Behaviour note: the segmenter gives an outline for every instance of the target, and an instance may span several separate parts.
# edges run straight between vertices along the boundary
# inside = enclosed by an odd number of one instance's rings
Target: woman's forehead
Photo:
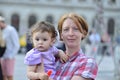
[[[78,27],[76,23],[73,19],[68,18],[65,20],[64,21],[62,26],[64,27],[65,26],[71,26]]]

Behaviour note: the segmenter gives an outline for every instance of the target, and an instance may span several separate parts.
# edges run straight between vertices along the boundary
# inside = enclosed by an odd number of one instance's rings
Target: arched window
[[[49,14],[46,18],[46,22],[47,21],[51,23],[53,23],[53,17],[50,15]]]
[[[28,22],[29,26],[29,28],[34,24],[35,24],[37,20],[35,15],[30,15],[29,18]]]
[[[115,24],[114,19],[110,18],[108,21],[108,32],[112,37],[114,34],[114,28]]]
[[[11,17],[11,25],[15,27],[18,32],[19,30],[19,15],[17,14],[13,14]]]
[[[1,16],[3,16],[1,12],[0,15]]]
[[[92,20],[92,28],[96,28],[97,22],[97,15],[95,15]]]
[[[109,3],[112,4],[116,3],[116,0],[109,0]]]
[[[95,26],[96,23],[95,20],[96,22],[95,17],[92,22],[92,28],[95,28],[96,24]]]

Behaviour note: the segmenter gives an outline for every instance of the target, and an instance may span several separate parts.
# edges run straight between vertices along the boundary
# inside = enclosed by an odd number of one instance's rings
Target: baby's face
[[[52,36],[52,34],[47,32],[43,32],[39,31],[40,32],[36,32],[34,33],[32,38],[33,42],[35,48],[42,52],[45,51],[47,51],[51,46],[52,44],[53,46],[54,40],[51,36]]]

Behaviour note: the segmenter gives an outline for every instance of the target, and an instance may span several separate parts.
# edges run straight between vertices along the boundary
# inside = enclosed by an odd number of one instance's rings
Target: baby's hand
[[[59,52],[60,61],[63,63],[65,63],[68,59],[69,58],[61,49]]]
[[[39,73],[39,79],[42,80],[49,80],[49,77],[47,73]]]

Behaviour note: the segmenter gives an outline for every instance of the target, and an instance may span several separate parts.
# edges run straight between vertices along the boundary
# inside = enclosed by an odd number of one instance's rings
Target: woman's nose
[[[69,29],[69,35],[73,35],[74,33],[72,29]]]

